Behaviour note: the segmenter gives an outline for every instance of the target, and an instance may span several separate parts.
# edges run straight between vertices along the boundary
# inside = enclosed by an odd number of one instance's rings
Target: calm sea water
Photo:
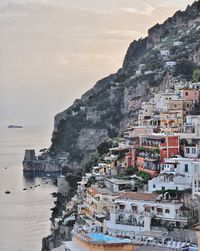
[[[39,150],[39,149],[50,146],[50,141],[52,129],[47,127],[25,127],[22,129],[9,129],[5,127],[0,127],[0,251],[41,251],[42,236],[43,237],[49,234],[50,221],[49,220],[51,213],[50,208],[52,208],[54,204],[50,193],[56,191],[56,188],[51,181],[48,180],[43,177],[24,177],[22,170],[22,163],[25,148],[35,149]],[[10,190],[11,194],[6,195],[5,190]],[[36,187],[34,186],[40,183],[40,186]],[[23,188],[27,188],[27,191],[23,191]]]

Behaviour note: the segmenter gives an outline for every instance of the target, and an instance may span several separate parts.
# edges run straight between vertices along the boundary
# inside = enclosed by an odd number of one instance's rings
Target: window
[[[125,205],[119,205],[119,209],[124,209],[125,207]]]
[[[174,108],[177,108],[177,104],[174,104]]]
[[[186,148],[186,153],[189,154],[190,154],[190,148]]]
[[[185,164],[184,172],[188,172],[189,171],[188,168],[188,164]]]
[[[192,148],[192,154],[196,154],[196,148]]]
[[[185,95],[188,96],[188,92],[186,92]]]
[[[168,209],[166,209],[165,212],[166,214],[170,214],[170,210]]]
[[[161,208],[157,208],[157,212],[160,213],[164,212],[163,211],[163,209]]]
[[[156,185],[154,183],[153,188],[156,188]]]
[[[137,212],[138,211],[138,207],[136,206],[132,206],[132,210],[133,212]]]

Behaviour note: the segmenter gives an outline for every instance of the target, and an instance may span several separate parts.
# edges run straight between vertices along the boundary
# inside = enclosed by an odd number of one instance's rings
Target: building
[[[170,55],[170,51],[168,50],[161,50],[160,53],[162,56],[169,56]]]
[[[156,110],[160,111],[164,109],[168,108],[168,107],[170,100],[172,100],[177,99],[177,95],[175,94],[174,90],[168,89],[164,92],[166,93],[159,93],[154,95],[154,99],[155,107]]]
[[[112,192],[110,189],[106,188],[103,185],[102,187],[98,185],[92,185],[91,187],[86,189],[85,196],[83,200],[83,205],[81,206],[84,206],[86,210],[86,214],[94,218],[96,218],[96,215],[101,214],[101,216],[104,215],[104,219],[106,217],[109,212],[110,208],[112,208],[114,198],[119,195],[118,194],[117,192]]]
[[[164,110],[164,108],[160,113],[160,124],[161,132],[165,132],[172,133],[176,132],[177,133],[179,132],[181,127],[184,123],[184,113],[183,109],[171,109],[167,108],[167,109]],[[175,102],[173,102],[174,104],[175,106]]]
[[[124,236],[128,236],[130,231],[134,231],[136,234],[140,232],[153,230],[153,227],[162,222],[163,226],[183,227],[188,223],[187,213],[184,211],[183,202],[180,200],[173,198],[172,200],[169,194],[161,195],[154,193],[127,192],[126,192],[125,192],[116,198],[114,203],[115,205],[114,209],[110,213],[110,220],[105,221],[105,231],[113,231],[117,230],[122,232],[123,230]]]
[[[148,191],[152,192],[159,191],[164,191],[173,190],[182,191],[190,189],[191,190],[193,186],[194,178],[196,176],[200,175],[198,172],[200,169],[200,161],[198,160],[179,157],[177,158],[165,159],[165,160],[161,165],[161,170],[159,176],[151,180],[149,180],[148,185]]]
[[[193,89],[185,88],[181,90],[180,89],[181,96],[184,100],[191,101],[195,102],[193,103],[199,102],[199,90]]]
[[[131,190],[135,188],[133,183],[131,182],[133,181],[120,179],[110,178],[112,179],[107,179],[105,183],[106,187],[111,191],[114,193],[119,193],[123,191],[123,190],[127,190],[127,189]]]
[[[185,144],[184,142],[183,149],[184,153],[184,157],[189,158],[196,158],[194,159],[200,158],[200,139],[187,139],[189,140],[184,140]]]
[[[181,41],[176,41],[172,44],[175,46],[177,46],[177,47],[182,45],[184,43]]]
[[[144,149],[150,149],[159,150],[160,154],[160,158],[169,158],[179,154],[179,137],[177,136],[161,134],[153,134],[148,136],[142,135],[140,137],[140,147],[144,147]]]
[[[155,110],[155,107],[153,103],[144,103],[142,104],[142,108],[139,112],[138,120],[139,126],[145,126],[150,125],[151,118],[154,110]]]
[[[146,135],[141,135],[140,138],[140,145],[132,149],[132,158],[133,166],[136,166],[139,171],[143,171],[149,174],[153,177],[158,175],[160,170],[160,163],[164,158],[168,158],[173,157],[176,155],[179,155],[180,150],[179,141],[179,137],[177,136],[161,134],[153,134],[148,136]]]
[[[166,67],[172,68],[176,66],[177,62],[176,64],[176,61],[168,61],[165,63]]]

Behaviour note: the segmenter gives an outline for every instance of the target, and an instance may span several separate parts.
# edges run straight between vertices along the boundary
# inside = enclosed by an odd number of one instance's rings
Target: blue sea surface
[[[56,191],[56,187],[51,180],[48,181],[42,177],[35,177],[31,175],[24,175],[22,169],[22,162],[24,155],[24,151],[26,148],[31,149],[36,149],[38,154],[39,149],[46,147],[49,147],[50,143],[52,128],[36,126],[37,127],[25,127],[22,129],[9,129],[6,127],[0,127],[0,221],[1,225],[0,230],[0,251],[40,251],[43,237],[49,234],[51,213],[50,208],[54,207],[53,200],[50,194]],[[11,194],[5,194],[5,190],[9,190]],[[26,191],[22,190],[27,187]]]

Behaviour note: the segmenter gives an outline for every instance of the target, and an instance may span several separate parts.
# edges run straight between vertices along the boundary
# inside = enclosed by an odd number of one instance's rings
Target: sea
[[[52,128],[45,126],[26,126],[21,129],[9,129],[5,126],[0,126],[0,251],[40,251],[42,244],[42,238],[50,234],[50,225],[51,209],[54,205],[54,200],[50,194],[57,191],[53,181],[54,179],[47,176],[38,177],[31,175],[24,175],[23,172],[22,163],[25,149],[35,149],[38,154],[39,150],[45,147],[49,147],[51,138]],[[11,194],[5,194],[5,190],[9,190]]]

